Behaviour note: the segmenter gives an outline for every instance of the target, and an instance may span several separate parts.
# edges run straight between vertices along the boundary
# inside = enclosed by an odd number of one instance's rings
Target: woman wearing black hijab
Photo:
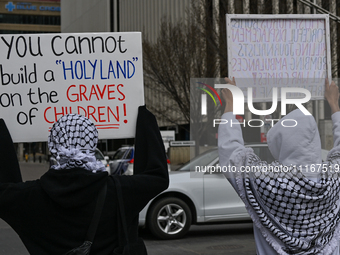
[[[111,254],[119,245],[119,238],[124,235],[117,215],[119,209],[115,182],[113,178],[117,178],[121,186],[130,245],[138,241],[138,214],[151,199],[167,188],[169,183],[165,151],[155,117],[143,105],[138,110],[137,124],[135,142],[134,175],[117,177],[109,176],[104,170],[104,166],[95,160],[94,153],[97,144],[98,136],[97,130],[92,122],[83,116],[73,114],[64,116],[52,127],[49,140],[49,147],[53,155],[57,158],[58,164],[46,172],[39,180],[22,182],[19,167],[10,135],[3,120],[0,121],[0,217],[8,223],[18,234],[30,254],[43,255],[63,254],[83,244],[84,240],[95,210],[98,195],[104,185],[108,187],[96,234],[91,247],[91,254],[102,255]],[[147,254],[143,245],[140,254]]]

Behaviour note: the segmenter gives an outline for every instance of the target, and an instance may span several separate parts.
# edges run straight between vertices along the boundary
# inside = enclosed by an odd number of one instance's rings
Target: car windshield
[[[124,157],[125,153],[128,149],[120,149],[114,154],[113,159],[114,160],[122,159]]]
[[[212,150],[210,150],[204,153],[199,155],[195,158],[188,162],[179,169],[179,171],[189,171],[195,169],[196,166],[206,166],[208,165],[218,157],[218,150],[216,149]]]

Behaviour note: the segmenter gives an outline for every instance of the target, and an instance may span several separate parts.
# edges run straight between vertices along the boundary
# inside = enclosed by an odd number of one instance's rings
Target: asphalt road
[[[149,255],[217,255],[221,254],[240,255],[255,255],[255,244],[252,229],[252,223],[241,223],[237,224],[210,225],[200,226],[192,226],[188,234],[183,239],[175,240],[157,240],[150,234],[148,230],[140,229],[140,236],[144,239]],[[4,222],[0,219],[0,254],[11,255],[28,255],[28,253],[15,232]],[[23,178],[25,180],[33,180],[39,178],[42,174],[46,172],[48,168],[48,164],[44,163],[26,163],[24,162],[20,164]]]

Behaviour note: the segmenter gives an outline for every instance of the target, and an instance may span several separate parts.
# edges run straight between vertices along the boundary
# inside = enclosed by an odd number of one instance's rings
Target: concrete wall
[[[180,20],[184,20],[186,16],[186,10],[190,3],[190,0],[142,0],[123,0],[125,1],[120,1],[119,6],[120,14],[119,12],[120,20],[119,26],[120,31],[142,31],[144,37],[152,41],[156,41],[159,31],[160,25],[162,18],[167,17],[174,22]]]
[[[61,0],[61,30],[63,33],[82,32],[110,32],[110,0]]]

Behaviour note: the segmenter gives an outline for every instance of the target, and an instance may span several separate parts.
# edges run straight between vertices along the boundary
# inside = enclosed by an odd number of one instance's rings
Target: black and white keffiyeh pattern
[[[300,170],[291,167],[289,172],[279,171],[275,172],[267,171],[258,171],[238,174],[237,181],[240,196],[245,203],[248,211],[257,227],[259,228],[266,239],[275,249],[280,254],[296,254],[300,255],[319,254],[330,254],[339,241],[339,228],[340,217],[338,205],[340,188],[339,171],[332,169],[332,165],[339,163],[340,154],[331,154],[326,163],[329,170],[322,174],[321,182],[315,182],[310,180],[303,175]],[[247,159],[243,163],[249,166],[255,166],[269,169],[268,163],[262,161],[249,149],[245,149],[244,154],[238,158]],[[280,166],[279,162],[276,161],[270,164],[273,166]],[[235,160],[233,163],[237,165],[242,163]],[[276,239],[272,237],[274,235]]]
[[[63,115],[57,122],[55,122],[51,129],[48,142],[49,149],[52,155],[56,158],[58,165],[54,165],[50,168],[57,170],[63,169],[82,168],[94,172],[101,171],[105,171],[105,167],[101,162],[96,160],[95,155],[95,151],[98,140],[98,132],[94,124],[87,118],[83,116],[74,114]]]

